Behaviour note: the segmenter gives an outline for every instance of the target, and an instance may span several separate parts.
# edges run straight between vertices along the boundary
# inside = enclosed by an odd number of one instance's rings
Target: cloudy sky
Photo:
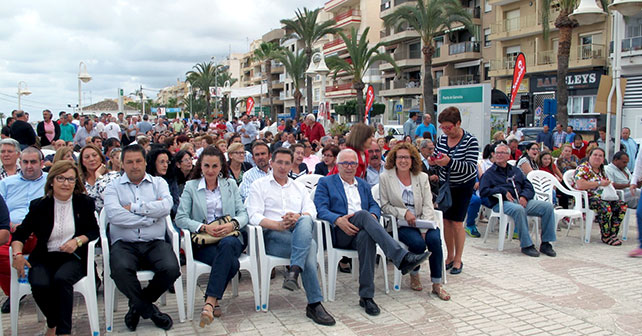
[[[80,61],[84,61],[93,80],[82,86],[84,105],[116,97],[117,88],[123,88],[128,95],[141,85],[145,88],[156,89],[172,85],[198,62],[208,61],[212,55],[222,60],[230,52],[248,52],[248,42],[259,38],[269,30],[280,27],[279,19],[294,17],[294,10],[300,7],[317,8],[323,6],[324,0],[187,0],[183,1],[143,0],[47,1],[43,0],[27,1],[6,0],[0,2],[0,102],[0,111],[7,116],[17,107],[17,87],[19,81],[25,81],[32,94],[22,98],[22,108],[31,114],[32,119],[39,119],[42,110],[48,108],[54,111],[69,110],[67,104],[78,104],[78,69]],[[156,97],[154,91],[147,91],[147,96]]]

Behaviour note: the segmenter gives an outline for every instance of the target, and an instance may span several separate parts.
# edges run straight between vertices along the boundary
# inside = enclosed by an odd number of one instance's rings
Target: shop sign
[[[597,89],[599,86],[600,78],[603,72],[599,70],[592,70],[594,71],[580,72],[574,72],[567,75],[565,80],[569,90],[580,89]],[[548,74],[546,75],[532,75],[530,79],[530,87],[532,92],[557,91],[557,74]]]

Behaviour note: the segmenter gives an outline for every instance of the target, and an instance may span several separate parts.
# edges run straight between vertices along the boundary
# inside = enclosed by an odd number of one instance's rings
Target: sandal
[[[199,325],[202,329],[203,328],[207,325],[211,324],[214,318],[213,311],[215,309],[213,305],[209,303],[205,303],[205,305],[201,313],[200,321]],[[212,306],[212,311],[207,310],[205,307],[209,305],[211,308]]]
[[[422,283],[421,285],[419,274],[411,274],[410,277],[410,286],[412,290],[417,291],[421,291],[423,290]]]
[[[441,300],[445,301],[449,301],[450,299],[450,295],[440,286],[437,291],[433,286],[432,293],[437,295]]]
[[[213,309],[213,316],[218,318],[219,317],[222,315],[222,310],[219,304],[216,304]]]
[[[618,246],[622,245],[622,241],[620,240],[615,236],[610,236],[606,238],[602,238],[602,242],[608,245],[613,246]]]

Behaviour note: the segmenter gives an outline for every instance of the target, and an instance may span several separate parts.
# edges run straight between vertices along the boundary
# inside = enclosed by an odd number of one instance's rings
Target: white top
[[[259,225],[264,218],[277,221],[282,220],[282,216],[289,212],[296,213],[309,213],[313,219],[316,217],[316,209],[306,187],[299,183],[289,178],[286,184],[282,187],[276,180],[271,172],[268,176],[262,177],[252,183],[250,189],[248,196],[245,202],[249,218],[249,224],[254,225]]]
[[[635,167],[632,175],[631,178],[630,184],[637,184],[642,178],[642,155],[637,155],[637,157],[635,163]]]
[[[414,200],[414,196],[412,188],[412,182],[409,186],[404,185],[397,177],[402,193],[402,199],[404,203],[407,208],[413,215],[417,213],[415,211]],[[405,219],[401,219],[398,221],[400,225],[405,226],[409,225]]]
[[[213,191],[207,190],[205,178],[202,177],[199,182],[198,190],[204,189],[206,197],[207,213],[207,222],[209,223],[223,215],[221,194],[219,185]]]
[[[362,210],[360,197],[358,189],[358,183],[355,177],[353,184],[349,184],[341,178],[344,189],[348,203],[348,214],[353,214],[361,210]]]
[[[112,138],[120,139],[119,135],[120,131],[120,126],[114,122],[111,122],[105,126],[104,131],[106,133],[106,137],[107,139]]]
[[[72,200],[71,196],[67,201],[61,201],[54,197],[54,225],[49,239],[47,243],[47,248],[49,252],[59,252],[62,245],[74,237],[75,230],[75,222],[73,214]]]

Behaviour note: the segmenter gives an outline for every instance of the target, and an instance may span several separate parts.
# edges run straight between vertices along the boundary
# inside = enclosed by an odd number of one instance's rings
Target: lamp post
[[[30,95],[32,92],[28,89],[27,84],[25,81],[19,81],[18,84],[18,89],[17,93],[18,97],[18,109],[21,110],[21,96],[25,95]]]
[[[231,123],[232,117],[232,113],[231,94],[232,90],[231,92],[230,80],[226,81],[225,82],[223,86],[223,93],[228,95],[228,121],[230,121]]]
[[[330,71],[325,62],[325,58],[323,52],[321,51],[312,55],[310,64],[305,74],[312,77],[317,74],[321,75],[322,79],[322,87],[320,91],[319,111],[321,111],[321,105],[323,105],[324,116],[323,123],[325,129],[327,119],[326,115],[329,115],[329,111],[326,111],[325,100],[326,78]],[[309,99],[313,99],[313,97],[309,97]]]
[[[79,63],[78,82],[78,91],[79,107],[81,115],[83,115],[82,104],[82,98],[81,83],[85,83],[89,82],[92,78],[88,73],[86,64],[82,61]]]

